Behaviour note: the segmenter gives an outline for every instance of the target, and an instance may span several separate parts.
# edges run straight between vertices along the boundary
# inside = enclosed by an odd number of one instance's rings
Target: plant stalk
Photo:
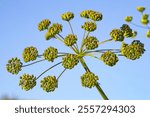
[[[96,88],[100,94],[103,99],[106,100],[110,100],[108,98],[100,86],[98,82],[97,81]],[[80,58],[80,61],[85,70],[85,71],[90,72],[90,70],[85,62],[83,58]]]

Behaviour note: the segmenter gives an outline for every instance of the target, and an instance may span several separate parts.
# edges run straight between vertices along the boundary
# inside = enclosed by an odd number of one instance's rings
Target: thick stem
[[[108,98],[100,86],[98,82],[97,81],[96,87],[98,91],[104,100],[110,100]],[[86,64],[83,58],[80,58],[80,61],[85,70],[86,71],[90,72],[90,70]]]

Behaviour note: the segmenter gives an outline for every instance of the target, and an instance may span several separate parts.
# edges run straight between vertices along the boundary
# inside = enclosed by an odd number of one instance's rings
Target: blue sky
[[[143,6],[147,7],[146,13],[150,13],[150,4],[149,0],[140,1],[130,0],[90,0],[92,1],[87,0],[69,1],[65,0],[61,1],[39,0],[0,0],[0,26],[1,42],[0,51],[1,55],[0,62],[0,96],[5,95],[5,94],[11,97],[16,96],[21,99],[78,99],[101,99],[101,98],[96,89],[97,88],[89,89],[85,88],[81,86],[80,80],[80,76],[85,72],[81,65],[76,66],[73,70],[68,70],[61,76],[59,84],[59,88],[52,93],[47,93],[43,91],[40,87],[40,80],[38,80],[37,85],[33,90],[27,92],[21,89],[18,85],[19,80],[19,76],[25,73],[33,74],[37,76],[43,71],[54,63],[45,62],[24,68],[18,75],[12,75],[6,71],[5,66],[8,60],[13,57],[19,57],[22,61],[22,52],[25,47],[30,46],[36,46],[41,54],[47,46],[57,46],[59,51],[71,51],[63,45],[58,41],[53,40],[47,41],[44,38],[44,32],[39,32],[37,29],[37,25],[41,20],[46,18],[50,19],[52,23],[62,23],[64,28],[62,35],[66,35],[71,32],[68,25],[66,22],[62,21],[60,15],[65,12],[68,11],[74,12],[75,18],[71,21],[74,31],[78,36],[80,42],[83,34],[83,30],[79,27],[84,23],[85,20],[79,17],[79,14],[82,10],[91,9],[101,12],[103,15],[103,20],[97,23],[98,27],[96,31],[90,35],[98,36],[99,42],[109,38],[109,32],[114,28],[119,28],[124,22],[124,17],[128,15],[134,15],[134,22],[139,23],[140,18],[140,14],[136,10],[136,6]],[[136,61],[132,61],[122,57],[119,58],[119,61],[116,66],[112,67],[108,67],[101,61],[95,60],[88,57],[85,59],[87,63],[90,68],[95,74],[99,76],[99,81],[103,89],[107,95],[111,99],[150,99],[150,76],[149,72],[150,62],[149,64],[150,56],[150,39],[145,37],[146,30],[134,26],[130,26],[139,32],[137,39],[141,40],[141,42],[145,43],[145,47],[146,51],[142,57]],[[42,77],[49,75],[54,75],[58,76],[63,69],[60,65],[47,73]],[[105,44],[99,48],[120,48],[120,43],[114,42],[112,43]],[[131,42],[131,39],[126,39],[126,42]]]

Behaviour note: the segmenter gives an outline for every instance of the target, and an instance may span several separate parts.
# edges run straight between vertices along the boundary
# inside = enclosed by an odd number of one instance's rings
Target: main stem
[[[104,100],[110,100],[108,98],[100,86],[98,82],[97,81],[96,87],[98,91]],[[85,62],[83,58],[80,58],[80,61],[85,70],[85,71],[90,72],[90,70]]]

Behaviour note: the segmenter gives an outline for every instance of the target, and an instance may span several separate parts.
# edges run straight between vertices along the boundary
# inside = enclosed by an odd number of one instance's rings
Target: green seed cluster
[[[118,29],[113,29],[110,33],[111,38],[115,41],[123,41],[124,39],[124,34],[122,30]]]
[[[89,18],[94,21],[98,21],[102,20],[103,16],[100,12],[98,12],[91,10],[85,10],[81,12],[80,15],[82,17],[89,19]]]
[[[142,12],[140,13],[144,12],[145,8],[146,7],[138,6],[137,9],[137,11]]]
[[[38,25],[38,30],[40,31],[42,31],[49,28],[47,27],[49,26],[51,22],[47,19],[45,19],[41,21]]]
[[[87,31],[90,32],[95,31],[97,27],[96,24],[96,23],[89,21],[91,22],[85,22],[84,25],[83,25],[80,27]]]
[[[99,42],[97,38],[92,36],[90,36],[85,39],[84,40],[84,44],[87,50],[92,50],[98,47],[99,43],[98,45]]]
[[[146,34],[147,37],[150,38],[150,30],[148,30]]]
[[[133,19],[133,17],[131,16],[126,16],[124,20],[127,22],[131,22]]]
[[[77,41],[77,36],[73,34],[68,34],[64,39],[64,44],[67,46],[73,46]]]
[[[19,86],[23,87],[21,88],[27,91],[31,89],[35,86],[36,86],[36,77],[33,76],[35,75],[24,74],[20,77]]]
[[[97,80],[99,80],[98,75],[97,77],[94,73],[90,72],[87,72],[81,76],[81,83],[83,87],[87,87],[90,88],[94,87],[97,83]]]
[[[49,27],[48,31],[45,35],[46,40],[48,40],[55,37],[55,35],[60,33],[62,30],[62,25],[57,23],[54,23],[54,25],[53,23],[51,27]]]
[[[121,28],[122,31],[124,35],[124,37],[129,38],[133,36],[132,29],[128,26],[130,25],[124,24],[123,24]]]
[[[71,12],[66,12],[61,15],[62,20],[69,21],[74,18],[74,14]]]
[[[44,52],[43,55],[46,60],[53,62],[56,57],[57,59],[58,50],[56,48],[52,47],[48,47]]]
[[[38,55],[38,49],[37,51],[36,47],[30,46],[31,47],[26,47],[23,52],[22,55],[24,62],[28,62],[31,61],[36,60],[36,59]]]
[[[62,62],[62,66],[66,69],[70,69],[74,68],[74,66],[78,64],[79,60],[79,57],[77,55],[73,54],[67,54],[64,58],[63,56]]]
[[[129,45],[123,42],[122,44],[121,51],[122,55],[129,59],[134,60],[141,58],[140,57],[140,55],[141,57],[145,50],[144,48],[144,44],[137,40],[135,40]]]
[[[17,57],[13,58],[7,61],[9,62],[6,64],[6,67],[7,71],[13,74],[18,74],[19,72],[20,70],[21,72],[22,62],[20,60],[20,58],[19,60]]]
[[[116,57],[116,53],[115,55],[114,53],[110,51],[107,51],[103,53],[100,58],[105,64],[109,66],[113,66],[116,65],[116,64],[119,60],[117,56]]]
[[[148,14],[142,14],[141,22],[143,25],[147,25],[149,22],[149,18],[148,20],[149,16]]]
[[[41,87],[44,91],[49,92],[53,92],[55,89],[56,88],[58,87],[58,82],[55,76],[48,76],[42,79],[44,80],[41,80]]]

